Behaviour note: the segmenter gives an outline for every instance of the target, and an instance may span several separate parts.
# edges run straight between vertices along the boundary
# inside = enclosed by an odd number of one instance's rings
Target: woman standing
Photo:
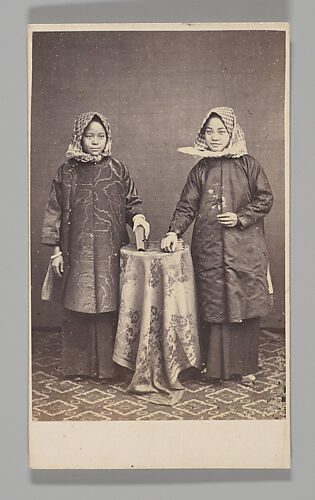
[[[248,155],[244,135],[236,120],[233,109],[226,107],[219,107],[211,110],[204,119],[193,148],[181,148],[182,152],[203,157],[189,174],[169,227],[169,232],[162,241],[161,246],[164,251],[174,251],[178,239],[195,219],[192,241],[192,251],[200,309],[206,338],[205,357],[207,376],[212,379],[228,379],[232,376],[240,377],[249,376],[249,380],[255,380],[254,374],[258,371],[258,338],[260,318],[270,312],[272,307],[271,284],[268,272],[268,258],[264,234],[263,219],[269,212],[272,206],[273,199],[270,187],[264,171],[256,159]]]
[[[64,314],[62,323],[63,341],[63,370],[65,375],[76,375],[110,379],[117,374],[112,358],[115,337],[116,313],[118,306],[119,278],[119,253],[121,245],[128,241],[126,222],[135,228],[142,224],[148,236],[149,226],[142,214],[142,204],[126,165],[111,157],[111,134],[108,121],[101,113],[89,112],[78,116],[75,123],[71,142],[66,155],[67,161],[60,167],[54,180],[45,213],[42,236],[42,243],[53,247],[52,264],[55,273],[63,282],[63,293],[62,300]]]

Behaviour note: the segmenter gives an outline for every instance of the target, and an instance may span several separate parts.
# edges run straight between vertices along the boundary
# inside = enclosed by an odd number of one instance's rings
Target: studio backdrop
[[[164,235],[185,181],[190,170],[199,159],[177,152],[178,147],[191,146],[202,120],[210,108],[231,105],[246,136],[248,152],[260,161],[267,174],[274,194],[274,204],[271,212],[264,222],[275,295],[274,311],[263,321],[269,328],[282,328],[284,324],[284,219],[285,205],[284,192],[285,170],[284,125],[285,65],[285,32],[271,31],[137,31],[77,32],[38,32],[33,34],[32,106],[31,127],[31,253],[32,275],[32,327],[37,328],[52,328],[60,325],[61,314],[58,306],[41,301],[40,294],[51,251],[40,243],[43,216],[52,180],[63,161],[70,140],[75,116],[86,111],[99,111],[107,117],[111,125],[113,141],[112,155],[127,165],[143,200],[146,216],[151,224],[151,240],[159,240]],[[185,235],[185,240],[190,243],[191,229]]]

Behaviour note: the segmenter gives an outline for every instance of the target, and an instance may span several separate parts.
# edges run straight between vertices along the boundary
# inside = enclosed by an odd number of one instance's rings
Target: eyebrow
[[[86,132],[83,134],[88,135],[105,135],[105,132],[94,133],[92,132]]]
[[[221,130],[226,131],[227,131],[225,127],[221,127],[217,129],[220,131],[223,131]],[[207,125],[206,130],[213,130],[212,127],[208,126]]]

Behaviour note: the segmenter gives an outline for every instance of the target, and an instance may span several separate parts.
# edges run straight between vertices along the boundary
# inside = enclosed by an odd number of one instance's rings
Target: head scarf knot
[[[194,147],[184,147],[179,149],[179,151],[188,154],[195,156],[208,157],[221,157],[225,156],[235,158],[240,157],[247,153],[246,143],[244,134],[236,119],[235,114],[233,109],[229,107],[217,107],[212,109],[211,109],[204,119],[199,132],[194,142]],[[211,151],[205,140],[205,126],[211,115],[217,115],[223,122],[229,134],[230,138],[229,143],[225,149],[221,151]]]
[[[76,119],[74,124],[74,128],[70,144],[66,153],[66,158],[73,158],[83,162],[99,162],[105,157],[111,155],[111,141],[112,143],[110,127],[108,120],[101,114],[97,112],[88,112],[79,115]],[[100,155],[94,156],[84,152],[81,145],[82,138],[84,131],[95,116],[99,119],[105,130],[107,139],[105,147],[103,151]]]

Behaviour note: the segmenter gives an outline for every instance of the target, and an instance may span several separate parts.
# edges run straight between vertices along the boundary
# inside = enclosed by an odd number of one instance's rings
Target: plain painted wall
[[[164,234],[188,173],[197,160],[177,152],[178,147],[191,145],[205,115],[213,106],[228,105],[234,108],[239,122],[245,133],[249,153],[256,157],[265,169],[274,193],[274,206],[265,224],[275,296],[274,312],[265,319],[265,325],[276,328],[284,326],[284,173],[284,93],[285,33],[277,31],[240,31],[178,32],[48,32],[35,33],[33,39],[33,60],[31,134],[31,195],[32,315],[33,327],[60,326],[60,307],[42,302],[40,293],[51,250],[39,244],[44,209],[50,189],[51,182],[59,165],[64,161],[64,155],[70,141],[74,119],[81,112],[93,110],[102,112],[110,120],[113,139],[113,156],[125,162],[129,168],[144,202],[145,213],[151,224],[151,240],[158,240]],[[185,235],[186,242],[190,240],[191,229]]]

